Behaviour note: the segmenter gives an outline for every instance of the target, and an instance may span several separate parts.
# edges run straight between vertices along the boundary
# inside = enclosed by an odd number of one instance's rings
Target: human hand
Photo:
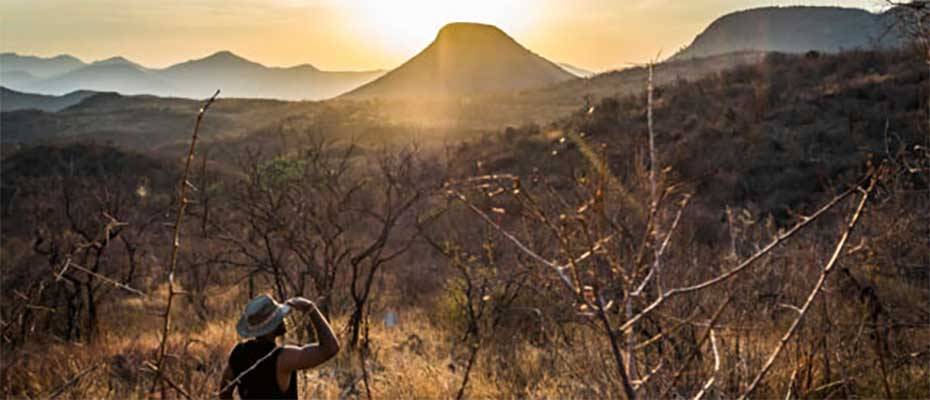
[[[305,298],[301,297],[295,297],[290,299],[285,303],[302,312],[310,311],[316,307],[315,303]]]

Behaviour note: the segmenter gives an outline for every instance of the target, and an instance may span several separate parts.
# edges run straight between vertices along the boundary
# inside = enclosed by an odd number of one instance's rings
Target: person
[[[241,399],[298,399],[296,371],[315,367],[334,357],[339,352],[339,343],[332,328],[313,302],[301,297],[295,297],[281,304],[268,295],[261,295],[249,301],[236,327],[239,335],[249,340],[237,344],[231,352],[225,369],[222,376],[220,398],[232,399],[233,391],[237,389]],[[278,346],[277,339],[287,332],[285,317],[293,309],[308,313],[310,321],[307,327],[309,338],[315,330],[318,343],[301,346],[286,345]]]

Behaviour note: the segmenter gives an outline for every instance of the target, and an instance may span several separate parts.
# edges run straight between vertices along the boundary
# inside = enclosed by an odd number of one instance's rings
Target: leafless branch
[[[828,275],[832,270],[836,262],[839,258],[846,243],[851,233],[859,220],[868,198],[875,186],[877,179],[873,177],[866,189],[856,188],[862,192],[862,196],[846,227],[836,245],[832,255],[827,263],[823,268],[816,284],[809,294],[799,313],[781,339],[779,343],[770,355],[766,362],[747,389],[739,398],[744,399],[751,395],[758,385],[764,378],[766,374],[774,363],[786,344],[794,334],[823,285]]]
[[[157,360],[155,364],[155,375],[150,393],[154,393],[164,371],[164,362],[171,325],[171,309],[175,295],[174,278],[180,244],[180,237],[181,225],[185,209],[188,202],[186,195],[188,187],[188,179],[195,151],[200,126],[204,115],[221,91],[217,90],[203,105],[198,112],[194,125],[191,142],[186,160],[184,172],[178,185],[178,207],[174,227],[171,256],[168,271],[168,291],[165,309],[163,316],[163,323]]]
[[[836,196],[811,215],[803,218],[791,228],[780,234],[768,244],[735,267],[720,275],[697,284],[668,290],[661,295],[637,314],[628,320],[617,329],[627,330],[640,319],[669,299],[680,295],[705,289],[728,280],[750,266],[815,220],[832,208],[842,200],[855,192],[858,188],[852,188]]]

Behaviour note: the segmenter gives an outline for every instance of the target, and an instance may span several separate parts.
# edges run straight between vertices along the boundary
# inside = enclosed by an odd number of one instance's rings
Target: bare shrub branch
[[[163,319],[162,330],[157,359],[155,363],[155,376],[150,393],[154,392],[164,373],[164,363],[171,326],[171,311],[174,298],[176,294],[174,286],[175,272],[180,244],[180,233],[185,209],[188,203],[186,195],[188,187],[191,186],[188,180],[197,142],[200,125],[204,115],[221,91],[217,90],[201,107],[197,115],[194,126],[190,145],[181,179],[178,185],[178,205],[173,234],[172,249],[168,270],[168,291]]]

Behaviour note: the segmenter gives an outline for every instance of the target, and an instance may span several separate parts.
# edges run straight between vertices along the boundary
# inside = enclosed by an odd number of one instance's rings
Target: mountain
[[[588,70],[566,63],[557,63],[561,68],[574,75],[578,77],[585,78],[591,77],[598,74],[592,71]]]
[[[27,91],[44,94],[59,95],[79,90],[85,90],[118,92],[124,94],[156,94],[169,95],[172,91],[172,85],[159,77],[158,75],[126,63],[104,63],[100,64],[92,64],[61,75],[27,85]]]
[[[23,71],[40,78],[45,78],[65,73],[72,70],[82,67],[86,65],[83,61],[69,55],[61,55],[49,58],[24,55],[20,55],[16,53],[2,53],[0,56],[0,68],[4,71]]]
[[[380,76],[383,71],[343,72],[322,71],[308,64],[285,68],[265,66],[248,60],[227,51],[222,51],[207,57],[178,64],[159,71],[159,75],[174,85],[177,96],[198,98],[207,96],[218,88],[222,89],[224,97],[274,98],[292,100],[316,100],[330,98],[355,88]]]
[[[50,112],[58,111],[76,104],[88,97],[96,93],[91,91],[77,91],[61,96],[51,96],[19,92],[0,86],[0,112],[31,109],[33,110],[52,111]]]
[[[99,66],[106,65],[125,65],[134,67],[141,70],[146,70],[146,68],[141,65],[131,61],[125,58],[120,56],[116,56],[102,60],[95,61],[90,64]]]
[[[173,97],[204,98],[221,88],[225,97],[258,98],[270,98],[288,100],[319,100],[333,97],[353,89],[382,75],[382,71],[341,72],[320,70],[308,64],[285,68],[269,67],[248,60],[227,51],[222,51],[200,59],[191,60],[162,69],[148,68],[121,57],[114,57],[87,64],[69,56],[61,56],[49,59],[4,52],[0,69],[0,84],[14,90],[51,95],[59,95],[78,90],[110,91],[126,94],[148,94]]]
[[[893,15],[889,12],[876,15],[865,10],[848,8],[795,6],[797,7],[766,7],[731,13],[717,19],[698,35],[690,45],[673,56],[672,59],[688,59],[745,50],[770,51],[790,53],[801,53],[813,50],[830,53],[859,48],[868,49],[876,47],[895,47],[899,42],[899,37],[889,29],[893,21]]]
[[[20,70],[14,70],[10,71],[0,68],[0,85],[10,88],[22,88],[40,79],[34,75],[26,71]]]
[[[555,64],[529,51],[498,28],[490,25],[470,23],[452,23],[443,27],[433,42],[416,56],[380,78],[345,95],[349,98],[365,98],[380,97],[409,98],[413,97],[438,98],[487,93],[503,93],[545,86],[576,78]]]

